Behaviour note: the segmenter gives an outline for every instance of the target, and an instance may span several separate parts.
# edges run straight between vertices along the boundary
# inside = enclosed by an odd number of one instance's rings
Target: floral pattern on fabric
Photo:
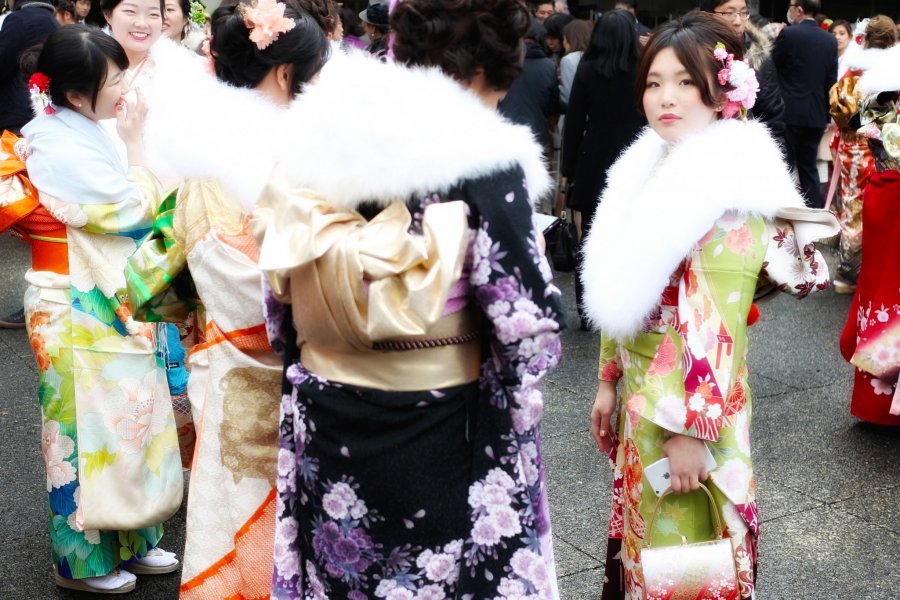
[[[143,556],[158,543],[163,531],[161,524],[135,531],[83,530],[76,517],[86,502],[110,495],[110,490],[94,483],[112,468],[132,469],[138,460],[150,487],[142,491],[148,499],[158,496],[170,482],[164,464],[178,459],[164,449],[175,434],[163,371],[153,355],[150,329],[135,322],[121,302],[122,266],[149,223],[149,216],[158,200],[158,187],[152,175],[141,169],[132,169],[128,176],[135,185],[135,194],[115,204],[87,205],[42,195],[40,211],[47,215],[34,221],[22,220],[23,233],[44,233],[51,214],[67,227],[66,235],[55,243],[68,243],[68,276],[45,271],[29,271],[25,305],[27,330],[38,368],[39,384],[38,395],[42,413],[42,449],[46,466],[51,548],[56,569],[63,577],[82,578],[108,574],[122,561]]]
[[[751,457],[749,429],[752,406],[747,380],[747,319],[759,274],[769,277],[784,290],[800,297],[828,285],[828,271],[822,258],[813,247],[798,248],[791,223],[730,212],[716,221],[675,273],[643,332],[625,343],[602,335],[599,378],[612,382],[624,377],[624,387],[618,412],[617,445],[612,455],[614,480],[610,538],[622,538],[620,558],[608,557],[607,574],[620,559],[625,596],[607,585],[602,598],[643,599],[644,593],[639,551],[646,534],[646,522],[658,499],[650,486],[643,483],[643,468],[662,458],[662,445],[672,433],[704,439],[716,459],[717,467],[711,473],[712,491],[735,552],[742,598],[750,598],[755,585],[756,547],[759,531]],[[652,542],[655,547],[681,543],[682,535],[690,542],[707,540],[712,530],[707,497],[701,491],[665,498],[655,525]]]
[[[179,320],[198,308],[202,313],[203,342],[190,348],[191,373],[187,393],[198,423],[187,511],[187,528],[180,594],[181,600],[234,597],[258,598],[269,595],[273,556],[277,432],[281,362],[271,349],[265,331],[256,244],[247,227],[247,209],[213,179],[186,180],[164,202],[154,224],[153,233],[129,260],[126,278],[136,312],[149,319]]]
[[[470,282],[470,299],[482,312],[482,374],[477,382],[437,390],[387,392],[323,380],[295,361],[297,351],[284,324],[290,323],[289,306],[266,300],[266,314],[273,345],[286,348],[288,366],[282,404],[273,598],[415,600],[453,598],[558,599],[540,444],[540,419],[544,401],[537,387],[545,373],[558,363],[561,352],[559,334],[563,319],[557,289],[551,284],[549,267],[537,247],[520,170],[513,170],[463,184],[445,194],[430,194],[410,204],[413,232],[423,205],[462,198],[468,204],[470,236],[464,275]]]
[[[900,171],[888,171],[875,174],[866,189],[863,215],[866,231],[863,244],[867,259],[863,263],[852,304],[841,338],[842,356],[856,368],[851,409],[853,415],[868,422],[895,426],[900,425],[900,398],[896,395],[898,375],[900,371],[900,288],[897,283],[900,266],[897,262],[900,227],[896,211],[898,194],[900,194]]]

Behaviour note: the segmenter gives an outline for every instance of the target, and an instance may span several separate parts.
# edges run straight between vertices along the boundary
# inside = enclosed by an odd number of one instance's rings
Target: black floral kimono
[[[257,207],[253,224],[260,247],[260,266],[267,276],[266,321],[273,346],[284,353],[286,366],[282,401],[273,597],[327,599],[558,598],[540,440],[542,397],[537,384],[561,357],[559,333],[565,323],[560,301],[533,225],[531,198],[547,184],[539,149],[524,130],[503,120],[447,78],[433,73],[341,57],[301,99],[296,109],[318,117],[296,139],[319,139],[314,132],[325,127],[335,147],[318,145],[286,158],[273,176]],[[414,122],[376,142],[383,153],[394,153],[398,174],[411,173],[409,184],[368,180],[354,195],[346,179],[364,174],[327,173],[328,160],[357,124],[331,104],[341,97],[345,79],[369,84],[387,117]],[[426,142],[465,136],[474,153],[456,169],[445,145]],[[424,97],[446,118],[417,120],[407,111]],[[370,361],[383,366],[365,375]],[[331,105],[330,118],[318,110]]]

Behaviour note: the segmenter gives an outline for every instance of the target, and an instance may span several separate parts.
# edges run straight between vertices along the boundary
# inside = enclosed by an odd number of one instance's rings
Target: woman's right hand
[[[591,423],[593,435],[599,449],[603,452],[610,453],[614,447],[614,440],[611,428],[611,418],[616,406],[616,382],[600,380],[591,412]]]
[[[703,440],[680,434],[673,434],[663,445],[663,452],[670,460],[671,486],[672,491],[677,494],[698,490],[700,482],[705,482],[708,478],[706,467],[706,446]]]
[[[134,94],[130,92],[122,96],[116,108],[117,132],[126,145],[142,143],[141,137],[147,113],[147,107],[140,89],[135,89]]]

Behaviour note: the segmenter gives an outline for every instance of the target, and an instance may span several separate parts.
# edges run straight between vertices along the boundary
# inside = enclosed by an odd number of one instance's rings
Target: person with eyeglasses
[[[785,148],[784,104],[778,82],[778,75],[771,57],[772,42],[750,22],[750,14],[746,0],[700,0],[699,9],[703,12],[712,13],[727,23],[743,42],[745,53],[745,58],[754,69],[760,86],[755,105],[749,112],[749,116],[764,123],[781,147]]]
[[[775,40],[772,56],[777,72],[785,109],[785,123],[786,157],[789,163],[796,168],[801,188],[809,206],[819,208],[824,207],[824,199],[820,189],[820,180],[816,162],[818,146],[826,126],[830,123],[829,106],[829,92],[837,79],[838,58],[837,43],[833,35],[820,28],[814,18],[820,9],[820,0],[790,0],[788,16],[794,26],[785,28]]]

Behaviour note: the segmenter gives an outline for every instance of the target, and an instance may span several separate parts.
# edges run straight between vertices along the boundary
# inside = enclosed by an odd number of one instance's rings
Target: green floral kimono
[[[646,540],[656,547],[708,540],[713,532],[709,503],[703,491],[665,497],[651,532],[647,528],[658,499],[644,473],[646,467],[663,458],[663,445],[674,433],[703,440],[715,459],[708,484],[733,547],[738,582],[708,582],[707,598],[750,598],[755,587],[759,525],[750,444],[752,406],[746,362],[748,321],[759,276],[771,279],[781,289],[800,297],[828,286],[828,269],[812,242],[837,232],[837,222],[830,213],[805,208],[766,128],[757,122],[725,118],[670,145],[648,127],[612,168],[585,247],[584,285],[587,311],[602,333],[599,379],[623,382],[619,396],[616,447],[611,455],[615,481],[603,599],[669,598],[679,582],[668,581],[658,589],[646,589],[639,555]]]
[[[613,510],[609,531],[611,547],[620,548],[626,589],[633,591],[627,598],[644,598],[639,551],[647,536],[646,525],[658,499],[651,486],[644,481],[643,468],[664,457],[662,447],[671,434],[681,434],[705,440],[718,465],[711,473],[712,491],[734,547],[742,597],[748,598],[754,586],[759,527],[750,449],[751,397],[747,382],[747,319],[760,273],[777,283],[784,290],[802,297],[814,289],[828,286],[828,270],[820,255],[812,247],[798,248],[791,224],[780,220],[770,223],[759,217],[731,212],[720,218],[676,271],[643,332],[623,343],[603,335],[598,378],[608,381],[624,380],[617,428],[618,444],[611,456],[614,470]],[[656,520],[651,540],[654,546],[664,546],[708,539],[712,530],[708,502],[702,491],[666,498]]]
[[[89,522],[100,514],[106,522],[128,522],[164,499],[180,498],[182,483],[174,420],[164,369],[155,356],[151,326],[134,322],[124,302],[124,268],[138,241],[148,233],[160,199],[159,184],[150,172],[142,168],[124,169],[111,143],[94,122],[61,107],[55,114],[39,116],[24,129],[31,154],[25,162],[44,209],[65,226],[65,235],[54,242],[67,245],[68,270],[31,270],[25,275],[30,285],[24,298],[28,332],[39,369],[39,398],[42,414],[42,448],[46,467],[51,545],[55,567],[63,577],[80,578],[106,575],[125,560],[143,556],[160,541],[162,524],[134,531],[92,530]],[[144,489],[134,489],[128,481],[142,480]],[[125,514],[121,507],[135,507]]]

